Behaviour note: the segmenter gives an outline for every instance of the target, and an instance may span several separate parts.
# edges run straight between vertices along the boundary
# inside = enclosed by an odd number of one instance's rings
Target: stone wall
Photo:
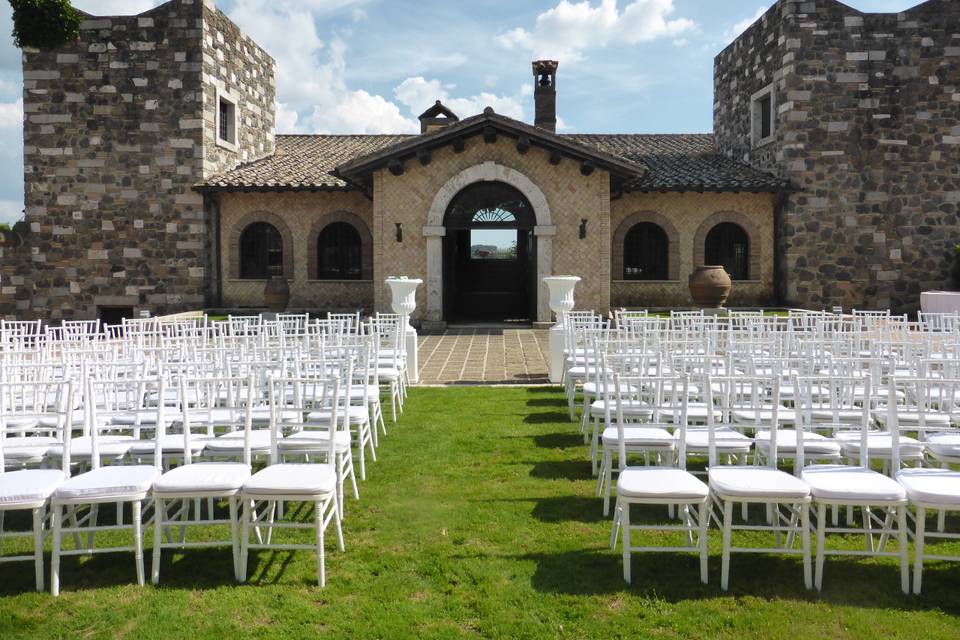
[[[732,306],[751,306],[768,305],[774,303],[773,243],[775,194],[731,193],[631,193],[611,202],[611,307],[642,307],[692,306],[688,285],[688,277],[696,266],[703,264],[704,240],[710,229],[721,222],[738,223],[748,234],[750,242],[750,280],[735,282],[728,304]],[[651,222],[659,225],[666,233],[669,242],[668,279],[661,281],[636,281],[623,279],[623,239],[632,226],[642,222]]]
[[[417,162],[407,162],[405,174],[395,176],[385,169],[374,173],[373,236],[375,250],[374,281],[377,310],[389,310],[389,289],[382,283],[389,274],[423,278],[426,284],[418,289],[416,319],[440,320],[440,307],[427,296],[442,296],[442,282],[428,281],[428,262],[433,260],[433,273],[440,273],[436,261],[443,259],[437,234],[442,234],[442,211],[439,220],[429,221],[437,196],[452,195],[474,175],[479,179],[500,179],[512,175],[543,196],[547,207],[539,206],[529,194],[538,218],[538,260],[545,260],[547,274],[574,274],[584,278],[577,288],[577,308],[609,311],[610,295],[610,208],[609,173],[599,170],[587,177],[581,176],[579,163],[565,158],[556,166],[549,164],[549,152],[533,147],[523,155],[518,152],[514,141],[499,137],[495,143],[486,143],[481,136],[467,138],[461,154],[448,147],[434,150],[430,164],[422,166]],[[538,293],[538,320],[548,320],[545,286],[540,282]],[[580,219],[587,219],[587,238],[579,239]],[[403,242],[398,242],[395,236],[395,223],[403,224]],[[435,309],[436,315],[428,318],[428,309]]]
[[[207,174],[272,150],[273,112],[273,61],[237,32],[210,3],[199,0],[174,0],[140,16],[86,17],[77,42],[55,51],[24,50],[24,155],[27,238],[16,256],[3,255],[0,313],[54,320],[96,317],[99,307],[114,305],[164,314],[204,306],[210,297],[210,225],[201,196],[192,189]],[[241,97],[240,151],[231,158],[216,152],[205,154],[213,131],[205,123],[205,102],[217,80],[232,85]],[[251,75],[239,72],[239,66],[251,66]]]
[[[890,307],[900,310],[916,309],[920,291],[947,285],[953,249],[960,238],[960,4],[951,0],[932,0],[899,14],[862,14],[835,0],[781,0],[757,23],[715,59],[715,127],[719,147],[730,155],[787,177],[797,190],[783,202],[779,227],[780,285],[788,303],[807,306]],[[749,97],[771,78],[776,81],[776,141],[761,149],[749,149]]]
[[[373,222],[373,204],[358,191],[338,192],[220,193],[221,244],[220,262],[223,275],[221,305],[227,307],[263,307],[265,280],[243,280],[239,278],[239,240],[243,229],[256,222],[269,222],[278,228],[284,240],[284,269],[291,291],[290,308],[315,310],[362,309],[372,312],[374,305],[373,265],[374,261],[371,229]],[[360,232],[363,252],[363,280],[316,280],[316,245],[319,234],[329,223],[347,221]]]

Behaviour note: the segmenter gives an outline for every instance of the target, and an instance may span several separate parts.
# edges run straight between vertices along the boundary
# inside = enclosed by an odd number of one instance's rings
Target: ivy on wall
[[[12,33],[16,46],[21,48],[28,47],[42,49],[56,49],[77,39],[82,18],[80,14],[71,4],[70,0],[8,0],[13,9],[14,28]]]

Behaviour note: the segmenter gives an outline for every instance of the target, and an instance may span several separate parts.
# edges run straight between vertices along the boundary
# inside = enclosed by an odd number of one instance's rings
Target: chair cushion
[[[102,435],[98,437],[99,452],[101,457],[118,459],[124,457],[136,440],[129,436]],[[92,454],[92,438],[88,436],[82,436],[71,439],[71,459],[89,459]],[[49,455],[62,456],[63,445],[58,444],[51,447]]]
[[[176,495],[181,494],[227,492],[239,491],[251,475],[251,466],[240,463],[220,462],[200,462],[177,467],[163,474],[154,484],[154,494],[161,493]]]
[[[349,406],[349,420],[351,424],[366,424],[369,420],[369,408],[366,406]],[[310,412],[307,416],[307,424],[315,424],[317,425],[329,423],[331,415],[330,410],[320,410]]]
[[[714,466],[709,469],[708,475],[710,488],[723,496],[737,498],[769,498],[789,500],[802,500],[810,495],[810,490],[807,484],[799,478],[780,470],[758,466]]]
[[[676,437],[664,428],[643,426],[623,426],[625,444],[629,447],[672,448],[676,443]],[[617,447],[619,436],[617,427],[606,427],[602,434],[602,441],[605,447]]]
[[[804,432],[803,442],[805,455],[810,456],[836,456],[840,454],[841,448],[837,442],[822,435],[814,432]],[[792,429],[777,429],[777,441],[778,455],[791,454],[797,454],[797,432]],[[766,452],[770,447],[771,432],[767,431],[759,431],[754,438],[756,448]]]
[[[35,428],[40,422],[39,418],[28,416],[16,416],[14,417],[0,418],[0,428],[4,428],[8,433],[12,432]]]
[[[598,384],[594,382],[587,382],[582,387],[584,393],[595,396],[599,393],[606,393],[613,394],[617,392],[617,386],[612,382],[602,383]],[[631,385],[621,384],[619,388],[621,393],[630,393],[632,390]]]
[[[903,501],[907,498],[903,487],[893,479],[872,470],[854,466],[836,465],[811,465],[804,469],[801,477],[810,486],[814,499],[845,501],[856,503],[871,503]]]
[[[118,465],[98,468],[71,478],[63,483],[54,493],[54,500],[79,500],[88,499],[119,498],[147,493],[160,475],[160,471],[154,467],[145,465],[131,466]]]
[[[20,447],[33,447],[45,445],[53,445],[59,443],[56,438],[44,436],[26,436],[22,437],[8,437],[2,440],[3,448],[4,452],[9,452],[9,450]]]
[[[716,430],[716,449],[722,453],[737,452],[748,452],[753,444],[751,439],[734,430],[721,428]],[[709,450],[709,433],[707,428],[687,428],[686,441],[688,449],[704,451]]]
[[[24,466],[40,464],[52,449],[53,445],[40,443],[33,446],[20,446],[8,449],[4,447],[4,462],[5,466],[14,468]]]
[[[638,418],[647,418],[651,417],[653,412],[646,403],[638,400],[626,400],[622,402],[621,412],[625,417]],[[605,415],[607,410],[607,401],[602,399],[591,402],[591,415]],[[617,411],[617,403],[614,399],[609,402],[609,409],[612,415],[615,415]]]
[[[29,504],[47,500],[53,493],[66,479],[66,475],[60,470],[36,469],[12,471],[0,475],[0,505],[7,508],[19,504]]]
[[[868,434],[868,454],[872,456],[888,458],[892,453],[892,437],[887,433],[876,432]],[[911,457],[923,457],[924,443],[900,433],[899,440],[900,457],[904,458]],[[861,434],[853,432],[840,432],[835,436],[845,454],[859,454],[861,446]]]
[[[285,452],[295,451],[300,452],[326,452],[329,448],[329,433],[322,431],[301,431],[285,437],[278,442],[278,448]],[[351,434],[346,431],[337,431],[335,435],[335,443],[338,451],[348,450],[351,443]]]
[[[932,455],[936,456],[960,458],[960,434],[952,433],[931,434],[926,443],[928,449]]]
[[[284,463],[269,466],[253,475],[245,483],[243,489],[244,494],[259,495],[301,495],[308,496],[332,493],[336,487],[336,476],[331,466],[324,464],[292,464]]]
[[[919,468],[909,468],[899,471],[896,475],[896,479],[904,488],[910,500],[919,503],[952,506],[960,509],[960,472],[943,469]]]
[[[941,428],[950,426],[952,417],[948,414],[937,412],[923,412],[923,417],[925,421],[924,426],[934,428]],[[898,424],[902,426],[919,426],[920,422],[921,412],[917,411],[898,411],[897,416]],[[873,416],[875,420],[881,424],[886,424],[888,416],[886,408],[880,408],[873,411]]]
[[[163,453],[182,453],[184,450],[184,438],[182,434],[165,434],[161,440]],[[155,452],[155,439],[136,440],[129,449],[129,453],[134,456],[151,455]],[[206,444],[211,438],[191,434],[191,451],[194,455],[202,452]]]
[[[673,468],[657,467],[631,467],[619,473],[617,484],[617,495],[623,497],[663,499],[694,500],[705,500],[709,494],[707,485],[687,471]]]
[[[772,419],[772,408],[761,409],[735,409],[732,413],[732,418],[735,423],[747,425],[769,423]],[[784,407],[780,407],[778,411],[778,424],[796,424],[796,414],[794,410]]]
[[[205,441],[205,452],[210,455],[221,455],[243,453],[243,446],[244,431],[235,431]],[[259,429],[250,431],[250,441],[251,451],[261,452],[270,450],[270,429]]]

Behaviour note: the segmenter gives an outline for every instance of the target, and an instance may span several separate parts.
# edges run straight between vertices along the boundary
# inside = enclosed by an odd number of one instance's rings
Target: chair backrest
[[[86,412],[86,426],[91,438],[91,468],[96,469],[102,465],[100,443],[101,431],[115,431],[119,429],[111,423],[114,417],[132,415],[141,416],[145,412],[154,412],[155,418],[152,424],[136,425],[127,427],[138,435],[143,428],[153,430],[155,437],[159,432],[159,426],[165,424],[167,408],[165,402],[157,402],[154,407],[148,407],[147,398],[151,396],[163,399],[166,395],[166,381],[163,377],[150,379],[132,378],[105,380],[88,377],[85,384],[84,405]],[[154,464],[158,469],[162,469],[162,438],[154,437]],[[65,437],[63,458],[70,459],[71,437]]]
[[[613,378],[616,412],[616,423],[618,438],[618,454],[620,469],[625,469],[627,460],[626,449],[625,427],[628,410],[641,406],[652,413],[651,418],[643,426],[656,427],[673,428],[677,444],[677,464],[681,469],[686,467],[686,434],[688,425],[689,383],[690,378],[686,375],[670,376],[632,376],[615,373]]]
[[[244,433],[242,462],[251,465],[251,444],[250,437],[253,421],[253,411],[260,397],[256,392],[256,378],[251,374],[245,377],[214,377],[196,378],[180,377],[179,382],[181,425],[184,442],[184,464],[192,463],[192,441],[195,429],[205,437],[218,436],[217,431],[235,432],[242,429]],[[165,426],[161,424],[161,433]]]
[[[329,432],[327,456],[327,464],[332,466],[336,464],[336,434],[344,429],[349,430],[348,420],[342,418],[340,382],[339,375],[328,378],[271,378],[269,396],[271,423],[271,464],[280,463],[279,441],[282,430],[286,429],[295,433],[312,430],[323,430]]]
[[[0,475],[5,472],[4,442],[8,436],[21,437],[41,433],[55,433],[57,438],[62,441],[69,438],[73,428],[74,382],[68,381],[60,381],[0,382]],[[69,474],[69,460],[65,458],[63,462],[63,470]]]
[[[779,376],[765,377],[753,377],[738,375],[714,376],[709,374],[702,377],[703,394],[707,399],[706,419],[708,432],[708,460],[710,467],[719,464],[717,445],[717,432],[722,429],[738,431],[748,426],[759,429],[761,420],[756,420],[752,426],[734,422],[733,411],[737,409],[752,409],[756,415],[763,411],[763,426],[768,426],[770,437],[769,454],[767,458],[768,466],[776,468],[778,452],[778,435],[779,429],[781,380]],[[798,441],[798,455],[802,456],[803,443],[801,437]]]
[[[832,375],[793,376],[798,431],[826,431],[832,434],[858,431],[861,438],[861,466],[868,467],[868,436],[872,426],[871,407],[876,398],[873,375],[867,373],[858,379]],[[802,468],[804,461],[802,447],[798,446],[796,466]],[[798,438],[798,445],[802,443],[802,438]]]

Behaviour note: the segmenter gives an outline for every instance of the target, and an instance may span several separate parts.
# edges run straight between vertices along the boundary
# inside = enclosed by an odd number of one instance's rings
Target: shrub
[[[82,18],[79,12],[71,5],[70,0],[9,0],[13,10],[13,19],[14,23],[13,36],[16,46],[43,49],[56,49],[77,39]]]

